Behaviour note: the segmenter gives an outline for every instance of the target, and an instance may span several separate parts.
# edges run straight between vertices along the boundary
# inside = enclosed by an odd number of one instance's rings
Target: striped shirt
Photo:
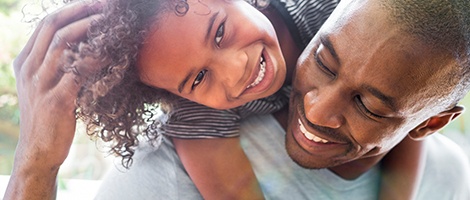
[[[290,90],[290,86],[285,86],[278,92],[266,98],[255,100],[236,108],[225,110],[219,110],[210,108],[196,103],[180,97],[174,104],[174,108],[170,114],[167,122],[159,127],[159,132],[168,136],[185,139],[208,138],[235,137],[239,136],[239,127],[241,119],[254,114],[263,114],[272,113],[279,110],[288,103]],[[271,6],[278,10],[284,20],[298,47],[304,49],[336,6],[339,0],[271,0]]]

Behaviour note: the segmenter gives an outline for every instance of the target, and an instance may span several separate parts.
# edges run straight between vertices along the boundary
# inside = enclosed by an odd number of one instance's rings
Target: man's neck
[[[386,154],[385,153],[380,155],[371,157],[364,158],[353,161],[338,166],[327,168],[331,171],[342,178],[348,180],[352,180],[357,178],[369,170],[381,161],[382,159]]]
[[[288,118],[288,113],[289,107],[290,106],[286,105],[284,107],[277,111],[272,114],[273,116],[281,126],[284,130],[285,131],[287,130]]]

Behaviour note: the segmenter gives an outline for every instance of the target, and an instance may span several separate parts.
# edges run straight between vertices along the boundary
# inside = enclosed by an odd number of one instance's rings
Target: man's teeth
[[[298,119],[299,127],[300,125],[300,130],[304,135],[306,138],[312,141],[319,143],[321,142],[322,143],[328,143],[329,141],[319,137],[307,131],[303,124],[300,120],[301,119]]]
[[[259,84],[263,79],[265,75],[266,67],[266,63],[263,56],[261,56],[260,61],[260,72],[259,70],[257,78],[254,80],[255,81],[246,87],[249,88],[250,88],[255,86]]]

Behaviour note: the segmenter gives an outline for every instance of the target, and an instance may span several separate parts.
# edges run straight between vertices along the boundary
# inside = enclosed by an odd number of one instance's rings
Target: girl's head
[[[123,157],[125,161],[129,161],[133,154],[133,149],[138,143],[137,136],[142,134],[151,140],[157,137],[156,128],[147,126],[155,123],[153,118],[155,105],[165,108],[171,107],[171,101],[175,94],[208,106],[218,108],[229,108],[241,105],[249,101],[268,96],[280,88],[285,78],[286,69],[274,29],[266,17],[243,0],[108,0],[106,8],[103,13],[104,17],[91,26],[88,40],[76,46],[68,56],[72,68],[85,64],[90,57],[106,63],[102,71],[91,77],[77,77],[86,80],[77,100],[78,108],[78,116],[86,122],[88,134],[95,136],[112,143],[112,151]]]
[[[176,0],[182,6],[187,5],[188,11],[182,16],[172,12],[167,12],[160,14],[150,27],[149,31],[138,56],[137,66],[141,80],[150,86],[167,90],[174,94],[213,108],[224,109],[232,108],[253,100],[269,96],[278,90],[284,82],[286,71],[285,64],[274,28],[268,19],[254,7],[242,0]]]

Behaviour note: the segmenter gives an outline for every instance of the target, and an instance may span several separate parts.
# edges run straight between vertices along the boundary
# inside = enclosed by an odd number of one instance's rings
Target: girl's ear
[[[464,110],[464,106],[455,106],[455,107],[449,110],[444,111],[426,120],[409,132],[409,137],[415,140],[420,140],[431,134],[436,132],[448,124],[455,119],[461,114],[462,114]]]

